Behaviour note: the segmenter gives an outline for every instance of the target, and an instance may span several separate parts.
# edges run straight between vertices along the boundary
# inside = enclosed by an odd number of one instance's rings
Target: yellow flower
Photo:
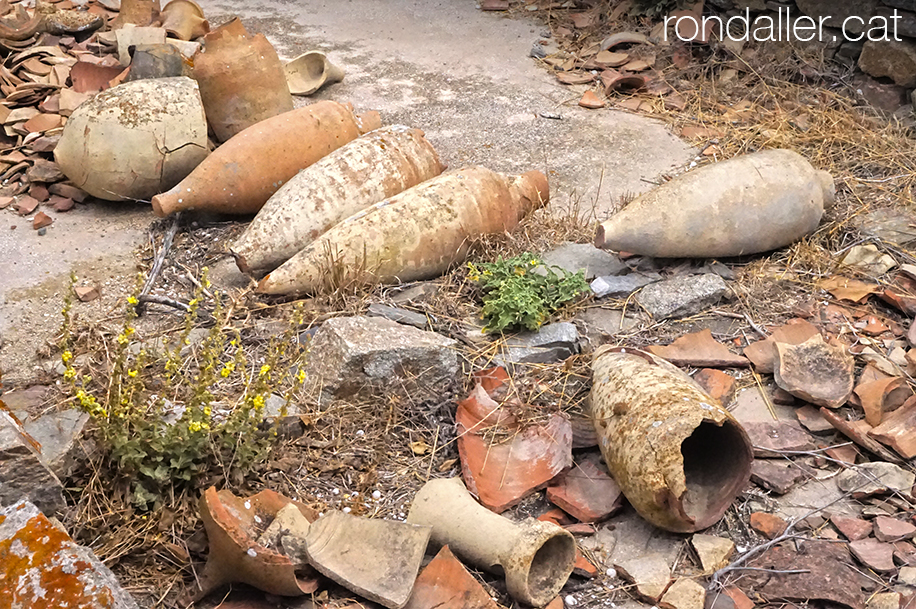
[[[524,276],[525,274],[525,269],[522,267],[515,267],[514,272],[517,276]]]
[[[255,408],[259,410],[264,407],[264,399],[263,395],[257,395],[253,400],[253,404]]]
[[[269,365],[265,364],[264,366],[263,364],[260,370],[260,376],[264,376],[270,372],[271,368]]]
[[[129,340],[128,336],[124,333],[123,333],[118,336],[117,340],[118,344],[123,345],[128,344]]]
[[[297,374],[296,380],[297,378],[297,380],[300,384],[304,382],[306,377],[304,370],[300,369]]]
[[[194,432],[198,432],[201,428],[201,423],[194,421],[189,424],[189,431]]]
[[[131,378],[136,378],[138,373],[138,371],[136,370],[129,370],[128,372],[128,376]]]
[[[71,351],[68,350],[64,352],[63,353],[61,357],[62,360],[65,364],[69,362],[73,359],[73,355]]]
[[[530,263],[533,267],[541,263],[536,259],[534,259],[530,261]]]
[[[71,380],[75,378],[76,374],[75,368],[69,367],[65,370],[64,377],[67,380]]]
[[[209,406],[205,406],[207,407],[204,407],[203,412],[205,415],[206,416],[211,416],[212,410]]]
[[[131,305],[137,305],[139,301],[138,300],[135,296],[132,295],[127,298],[128,303]]]

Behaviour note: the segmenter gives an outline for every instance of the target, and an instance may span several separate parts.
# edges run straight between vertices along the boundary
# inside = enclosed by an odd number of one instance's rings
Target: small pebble
[[[378,500],[380,499],[382,495],[380,491],[376,490],[374,492],[373,490],[372,497],[373,499]]]
[[[38,236],[42,236],[46,235],[47,231],[47,227],[43,227],[38,230]]]
[[[247,554],[251,557],[255,557],[257,556],[257,552],[252,548],[250,548],[247,550]]]
[[[610,578],[615,578],[617,577],[617,573],[616,569],[612,568],[609,568],[606,572],[607,576]]]
[[[358,430],[356,433],[357,436],[364,436],[365,433],[364,430]]]
[[[334,495],[338,495],[340,492],[340,490],[336,488],[335,488],[331,490],[331,493]]]
[[[569,607],[576,606],[578,603],[577,599],[573,596],[571,595],[567,595],[564,600],[564,604]]]
[[[349,513],[351,512],[351,508],[349,507],[344,507],[342,511],[345,513]]]

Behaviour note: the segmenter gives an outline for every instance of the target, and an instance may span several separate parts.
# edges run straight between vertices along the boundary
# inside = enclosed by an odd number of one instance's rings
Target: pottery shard
[[[896,569],[893,557],[894,550],[894,546],[888,543],[884,543],[872,538],[868,538],[855,541],[849,543],[849,548],[852,554],[864,565],[880,573],[887,573],[895,571]]]
[[[855,541],[866,538],[872,533],[873,527],[872,523],[861,519],[838,516],[834,515],[829,518],[834,527],[850,541]]]
[[[854,609],[863,609],[865,599],[861,587],[867,580],[850,563],[848,551],[840,544],[823,541],[806,542],[797,550],[795,544],[776,545],[748,565],[759,570],[742,573],[741,587],[752,587],[763,597],[769,600],[807,601],[813,599],[829,601]]]
[[[706,590],[703,586],[691,579],[685,578],[680,578],[670,586],[661,599],[659,606],[665,609],[703,609],[705,604],[706,594]]]
[[[900,609],[902,595],[898,592],[886,592],[876,594],[869,599],[866,605],[866,609]]]
[[[912,539],[916,534],[916,526],[908,522],[885,516],[877,516],[874,522],[874,532],[877,539],[882,542],[897,542]]]
[[[666,561],[659,554],[654,554],[643,557],[615,563],[614,567],[622,578],[635,586],[634,590],[637,596],[649,603],[657,603],[667,589],[671,579],[671,571]]]
[[[799,398],[811,403],[830,408],[837,408],[845,403],[853,391],[855,361],[844,347],[831,345],[825,342],[821,336],[817,335],[797,345],[776,342],[777,357],[774,373],[776,382],[780,387]]]
[[[756,370],[761,373],[770,374],[774,372],[776,353],[775,342],[779,342],[787,344],[800,344],[819,334],[817,327],[803,319],[794,319],[788,321],[785,325],[773,330],[771,335],[765,339],[748,345],[744,350],[744,354],[751,362]]]
[[[884,461],[899,462],[902,461],[898,456],[868,435],[874,429],[863,420],[849,421],[826,408],[820,408],[821,415],[839,431],[845,435],[858,445],[873,453]]]
[[[655,319],[677,318],[690,317],[714,305],[729,295],[729,289],[721,277],[711,273],[701,275],[678,277],[646,286],[636,299]]]
[[[780,461],[762,460],[757,460],[752,463],[751,474],[751,481],[762,487],[780,495],[788,493],[797,483],[806,478],[805,473],[792,462],[784,463]]]
[[[754,457],[759,458],[772,458],[783,457],[783,452],[809,451],[816,448],[811,436],[805,432],[797,422],[791,421],[776,421],[772,422],[747,422],[742,424],[747,433],[754,448]]]
[[[696,534],[691,538],[690,542],[699,557],[703,573],[708,575],[726,566],[735,550],[735,545],[733,541],[729,539],[705,534]]]
[[[905,379],[896,377],[889,377],[861,383],[853,390],[860,401],[865,414],[865,419],[868,424],[874,427],[879,426],[887,413],[894,411],[900,408],[913,393]]]
[[[561,508],[581,522],[589,523],[605,519],[622,506],[622,497],[620,488],[604,469],[599,467],[591,460],[584,460],[569,470],[558,485],[547,487],[547,499]]]
[[[909,496],[916,480],[916,475],[892,463],[878,462],[871,462],[858,465],[844,471],[837,476],[837,486],[841,491],[851,493],[855,499],[896,492]]]
[[[724,405],[729,404],[734,397],[737,386],[737,382],[734,377],[720,370],[710,369],[706,368],[698,371],[693,377],[696,382],[711,396]]]
[[[746,358],[732,353],[723,345],[714,339],[710,330],[706,329],[699,332],[685,335],[677,339],[670,346],[649,346],[646,350],[653,354],[663,358],[676,365],[680,366],[717,368],[746,367],[749,363]]]
[[[452,607],[459,609],[499,609],[497,605],[482,586],[468,571],[447,546],[444,546],[430,563],[425,567],[415,583],[409,600],[404,609],[432,609]]]
[[[867,432],[869,436],[892,448],[905,459],[911,459],[916,457],[916,398],[910,398],[901,408],[885,415],[881,424]]]
[[[484,506],[498,513],[518,504],[523,498],[544,487],[572,465],[572,430],[568,419],[555,414],[543,423],[530,425],[521,429],[511,415],[506,415],[498,403],[489,396],[482,385],[478,384],[467,399],[460,402],[456,414],[459,456],[461,460],[462,474],[469,490],[476,495]],[[508,438],[500,443],[493,440],[494,431]]]
[[[817,409],[809,405],[805,405],[797,409],[795,413],[800,424],[808,431],[813,434],[824,434],[833,433],[835,429],[823,416]]]
[[[17,418],[0,403],[0,505],[6,505],[24,498],[37,505],[45,512],[54,513],[64,507],[63,486],[55,474],[46,466],[41,457],[41,445],[27,433]]]
[[[347,397],[368,391],[373,392],[382,389],[417,397],[436,391],[453,382],[458,371],[458,364],[454,341],[432,332],[423,331],[382,318],[358,317],[331,318],[321,326],[312,339],[309,347],[312,353],[321,355],[309,359],[306,371],[310,378],[322,384],[322,399]]]
[[[66,533],[54,526],[34,504],[23,500],[0,510],[0,556],[7,558],[0,561],[0,598],[5,599],[6,606],[19,607],[67,607],[71,609],[136,609],[137,605],[128,593],[121,588],[111,571],[89,550],[76,544]]]
[[[324,575],[357,594],[391,609],[399,609],[407,603],[424,556],[431,532],[431,527],[388,520],[362,518],[337,511],[330,511],[310,525],[305,545],[310,564]]]
[[[763,512],[756,512],[751,514],[750,519],[750,524],[753,529],[770,540],[774,539],[783,533],[788,526],[785,520],[775,515]]]
[[[579,106],[590,109],[597,109],[602,108],[607,104],[591,90],[587,90],[582,96],[579,101]]]

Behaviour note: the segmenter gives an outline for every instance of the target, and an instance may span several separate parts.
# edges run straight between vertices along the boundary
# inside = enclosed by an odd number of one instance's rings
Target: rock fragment
[[[71,609],[137,609],[136,603],[127,592],[123,590],[110,570],[89,550],[76,544],[67,534],[58,528],[31,502],[20,501],[0,510],[0,555],[7,558],[0,561],[0,597],[11,607],[67,607]],[[12,555],[20,559],[11,560]]]
[[[845,403],[853,392],[855,363],[853,358],[844,347],[827,344],[819,334],[797,345],[776,342],[777,355],[774,372],[776,382],[780,387],[804,401],[830,408],[837,408]]]
[[[666,561],[656,553],[645,557],[617,562],[614,566],[620,576],[625,580],[633,584],[636,595],[646,602],[657,603],[667,589],[671,579],[671,571]]]
[[[680,318],[689,317],[717,304],[730,293],[724,280],[718,275],[708,273],[703,275],[677,277],[646,286],[638,296],[637,301],[656,319]]]

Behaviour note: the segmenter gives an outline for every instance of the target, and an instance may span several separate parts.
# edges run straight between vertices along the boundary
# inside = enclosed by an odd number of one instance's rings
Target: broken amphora
[[[205,18],[203,10],[191,0],[172,0],[161,10],[162,26],[167,33],[180,40],[189,41],[203,36],[209,32],[210,28],[209,23]]]
[[[516,523],[485,508],[476,502],[459,478],[430,480],[422,487],[415,497],[407,519],[408,523],[432,526],[431,541],[436,548],[447,545],[459,557],[470,564],[505,577],[509,594],[518,601],[536,607],[543,607],[555,598],[567,581],[573,569],[576,558],[576,543],[571,534],[555,524],[530,519]]]
[[[706,166],[679,176],[633,201],[613,217],[598,225],[595,246],[663,258],[693,257],[706,258],[739,256],[768,251],[788,245],[812,233],[821,221],[825,205],[833,202],[835,190],[832,177],[828,173],[816,170],[800,154],[787,150],[766,150]]]
[[[197,210],[231,214],[256,214],[274,193],[297,173],[366,131],[379,126],[377,116],[367,116],[367,121],[354,114],[351,107],[331,101],[322,101],[265,120],[246,129],[219,147],[178,184],[152,199],[153,210],[160,218],[183,210]]]
[[[258,542],[261,535],[281,510],[289,504],[294,504],[309,523],[315,521],[317,517],[313,510],[270,490],[266,490],[245,499],[237,497],[227,490],[218,491],[211,486],[200,499],[200,511],[209,542],[208,561],[198,580],[199,588],[192,599],[199,600],[223,585],[236,582],[245,583],[272,594],[284,596],[297,596],[314,592],[318,586],[318,580],[310,567],[295,563],[287,556]]]
[[[250,36],[239,19],[236,18],[205,35],[205,48],[194,55],[192,76],[198,81],[208,121],[217,139],[222,143],[245,129],[261,121],[293,110],[293,103],[282,65],[276,51],[263,34]],[[277,155],[271,155],[271,160],[276,160]]]
[[[716,523],[749,481],[752,449],[747,433],[735,419],[686,374],[665,360],[639,350],[603,347],[597,351],[592,365],[593,385],[589,400],[591,413],[599,439],[599,445],[610,472],[631,504],[644,519],[663,529],[683,533],[699,531]]]
[[[186,76],[124,83],[98,94],[75,109],[64,128],[61,138],[54,151],[54,156],[62,172],[79,188],[98,198],[112,201],[135,200],[148,200],[156,194],[175,186],[208,156],[206,120],[197,84]]]
[[[471,166],[441,175],[374,205],[343,220],[258,283],[257,292],[269,294],[289,294],[312,293],[352,283],[368,282],[397,283],[433,278],[443,273],[452,265],[465,260],[471,239],[483,235],[512,231],[525,215],[545,204],[549,197],[547,179],[541,172],[532,171],[520,176],[508,177],[479,166]]]
[[[305,96],[310,95],[326,84],[341,82],[344,77],[344,71],[329,61],[324,53],[317,51],[310,51],[295,58],[284,65],[284,70],[289,88],[291,94]]]
[[[272,271],[340,221],[370,206],[440,174],[444,168],[436,152],[420,130],[394,125],[375,130],[346,144],[297,174],[272,195],[253,221],[230,248],[241,272]]]

